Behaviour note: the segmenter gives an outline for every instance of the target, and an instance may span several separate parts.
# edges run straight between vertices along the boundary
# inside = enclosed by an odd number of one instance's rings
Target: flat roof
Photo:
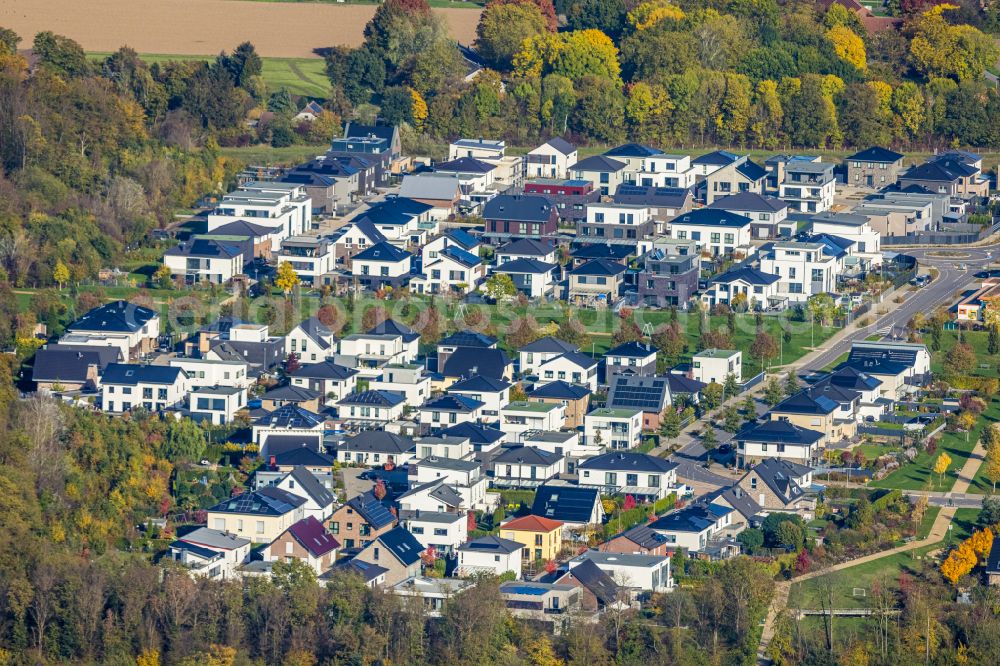
[[[628,418],[642,413],[642,410],[638,409],[620,408],[611,408],[606,407],[594,409],[585,416],[595,416],[621,418]]]
[[[704,358],[729,358],[739,353],[738,350],[708,349],[693,354],[693,358],[703,357]]]
[[[512,402],[503,408],[504,410],[534,412],[543,413],[556,409],[557,405],[553,403],[527,402]]]

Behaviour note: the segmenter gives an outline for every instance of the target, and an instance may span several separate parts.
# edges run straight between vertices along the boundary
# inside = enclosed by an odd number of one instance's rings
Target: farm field
[[[286,58],[264,57],[262,61],[262,76],[270,93],[285,87],[291,94],[325,99],[329,94],[330,84],[325,71],[325,62],[317,58]],[[216,56],[212,55],[168,54],[143,54],[139,57],[148,64],[163,63],[170,61],[214,60]],[[92,52],[87,55],[94,60],[104,59],[111,52]]]
[[[5,0],[0,6],[0,24],[22,35],[24,47],[29,47],[35,33],[47,30],[76,39],[87,51],[113,51],[126,44],[141,53],[205,55],[231,49],[243,41],[251,41],[262,56],[288,58],[318,58],[315,49],[338,45],[357,46],[363,42],[363,28],[375,12],[375,4],[260,2],[241,0],[165,0],[161,2],[135,2],[131,0],[92,0],[88,2],[72,2],[68,0]],[[434,9],[447,20],[452,37],[465,45],[474,41],[479,10],[447,7]]]

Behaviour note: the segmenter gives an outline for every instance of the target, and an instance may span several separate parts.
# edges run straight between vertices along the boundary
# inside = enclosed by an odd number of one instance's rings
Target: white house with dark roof
[[[576,346],[551,336],[545,336],[518,349],[519,359],[519,370],[522,375],[537,374],[539,366],[563,354],[580,351]]]
[[[794,211],[805,213],[820,213],[832,208],[837,183],[833,172],[834,164],[817,161],[798,160],[789,162],[785,167],[784,179],[779,185],[779,197],[787,202]]]
[[[447,554],[452,552],[468,540],[468,525],[469,519],[465,513],[438,511],[416,511],[400,511],[400,522],[421,544],[425,548],[432,548],[439,554]]]
[[[510,241],[497,249],[495,254],[497,266],[520,259],[529,259],[552,264],[557,263],[558,251],[555,245],[547,241],[525,238]]]
[[[272,485],[302,498],[306,501],[302,506],[303,513],[307,517],[312,517],[321,522],[330,517],[333,512],[335,500],[333,493],[322,484],[309,470],[302,466],[297,466]]]
[[[773,239],[783,235],[790,236],[794,233],[796,226],[794,222],[787,222],[789,207],[787,203],[777,198],[763,195],[756,192],[742,192],[715,199],[707,208],[728,211],[751,219],[751,239],[756,240],[764,240]]]
[[[521,551],[524,546],[518,542],[491,535],[472,540],[462,545],[458,549],[459,560],[458,575],[464,577],[485,574],[500,576],[510,572],[514,574],[515,579],[520,579],[522,571],[521,566],[522,560]]]
[[[414,362],[418,353],[420,334],[407,326],[390,319],[377,325],[367,332],[345,336],[339,343],[339,355],[352,360],[352,367],[356,368],[362,377],[373,378],[380,376],[384,367],[393,364],[406,365]]]
[[[415,364],[389,364],[382,368],[382,374],[378,377],[369,381],[369,389],[380,390],[401,394],[405,397],[405,404],[411,406],[423,404],[431,394],[432,388],[432,378],[423,365]]]
[[[302,234],[311,227],[312,202],[303,185],[268,181],[255,181],[247,183],[226,195],[206,217],[207,231],[210,233],[220,226],[241,220],[249,220],[259,224],[280,228],[278,240]]]
[[[307,319],[295,326],[285,337],[285,355],[297,354],[300,363],[317,363],[328,359],[336,351],[336,338],[331,330],[314,316]]]
[[[568,301],[587,305],[602,304],[609,306],[618,298],[623,284],[623,277],[627,267],[619,263],[605,259],[596,259],[570,271],[569,274]]]
[[[478,421],[484,404],[480,401],[467,396],[446,394],[429,400],[418,408],[418,421],[433,428],[447,427],[461,423]]]
[[[197,421],[205,420],[215,425],[221,425],[232,422],[240,411],[247,408],[247,391],[246,387],[224,386],[202,386],[190,389],[187,395],[188,409],[191,418]]]
[[[659,593],[670,592],[674,586],[674,580],[671,574],[669,557],[653,555],[607,552],[595,550],[589,550],[571,559],[567,563],[570,571],[586,561],[592,562],[602,571],[606,573],[620,586],[638,592],[654,592]]]
[[[760,258],[760,271],[780,277],[775,287],[775,296],[791,303],[804,303],[811,296],[823,293],[836,293],[837,289],[836,281],[842,266],[836,257],[829,255],[820,243],[789,241],[780,241],[772,244],[770,250]]]
[[[783,420],[773,420],[752,424],[732,437],[736,442],[736,462],[739,467],[751,466],[765,459],[774,458],[786,459],[806,465],[816,463],[824,445],[827,435],[822,432],[805,428]]]
[[[745,192],[762,193],[765,179],[767,172],[764,168],[751,160],[746,156],[740,156],[736,160],[715,169],[705,176],[703,187],[705,203],[710,205],[718,199],[722,197]]]
[[[706,176],[723,167],[734,163],[741,157],[727,150],[718,150],[696,157],[690,161],[698,176]]]
[[[387,237],[376,227],[372,221],[365,219],[357,219],[336,232],[334,244],[339,263],[344,263],[349,267],[351,258],[355,254],[377,244],[387,241]]]
[[[677,464],[658,457],[647,454],[623,451],[614,451],[589,458],[578,465],[577,470],[580,485],[599,487],[603,494],[613,495],[618,494],[631,495],[637,498],[648,498],[654,501],[662,498],[677,490]]]
[[[543,362],[537,367],[538,387],[553,381],[562,380],[587,387],[592,391],[597,391],[599,360],[585,354],[575,351],[568,351]]]
[[[463,397],[482,403],[479,412],[479,420],[487,422],[496,422],[499,418],[500,410],[510,402],[510,392],[512,384],[503,378],[496,378],[479,375],[456,382],[447,388],[447,393],[453,395]]]
[[[528,152],[524,159],[525,167],[525,176],[530,179],[535,178],[555,178],[562,179],[567,178],[570,166],[577,163],[578,152],[576,147],[560,137],[555,137]]]
[[[501,263],[491,268],[491,273],[505,274],[509,276],[517,290],[529,298],[542,298],[554,292],[557,288],[556,272],[559,264],[545,262],[534,259],[521,258]]]
[[[399,467],[415,459],[415,444],[412,439],[381,430],[366,430],[337,444],[336,456],[338,461],[345,463],[354,463],[372,467],[382,467],[385,463],[390,462]]]
[[[326,360],[318,363],[307,363],[302,365],[289,374],[291,385],[296,387],[309,389],[335,401],[355,391],[358,371],[354,369],[339,365],[331,360]]]
[[[708,208],[702,208],[678,216],[669,222],[670,237],[679,240],[693,240],[697,248],[715,255],[730,254],[740,247],[750,244],[752,220],[746,216],[723,210]]]
[[[183,370],[175,367],[152,365],[122,364],[115,363],[107,366],[102,377],[101,386],[101,407],[104,412],[121,413],[139,409],[157,412],[180,405],[184,401],[188,387],[188,378]]]
[[[697,503],[690,505],[669,513],[649,524],[650,528],[665,537],[671,552],[679,548],[691,553],[708,553],[714,550],[712,546],[727,535],[735,537],[740,530],[733,522],[733,509],[722,505]],[[739,549],[738,545],[734,551],[730,549],[729,554],[738,554]]]
[[[632,341],[617,346],[605,352],[605,370],[606,380],[610,382],[612,376],[621,374],[643,376],[656,375],[656,358],[658,349],[647,343]]]
[[[171,358],[168,362],[168,366],[180,368],[187,374],[191,385],[198,386],[229,386],[243,388],[248,388],[253,383],[249,376],[249,367],[246,362],[238,361],[226,361],[215,359],[184,357],[180,358]]]
[[[170,544],[169,559],[187,567],[192,576],[203,576],[212,580],[227,580],[234,576],[235,567],[245,561],[250,556],[251,540],[227,532],[204,527],[200,527],[178,538]]]
[[[743,267],[731,270],[712,278],[708,288],[702,292],[701,299],[703,303],[710,307],[718,304],[730,304],[738,294],[745,294],[749,308],[753,310],[771,307],[782,304],[783,300],[777,293],[777,285],[780,279],[778,275],[767,273],[754,268]]]
[[[600,192],[602,196],[613,196],[618,186],[625,182],[627,163],[607,156],[599,155],[582,159],[569,167],[570,177],[576,180],[585,180],[591,182],[596,190]]]
[[[226,284],[236,276],[242,273],[244,265],[248,259],[238,243],[227,243],[216,239],[196,237],[190,240],[185,241],[166,251],[163,260],[164,264],[170,271],[171,276],[181,276],[188,285],[206,282],[219,285]]]
[[[436,259],[424,263],[422,268],[423,272],[410,280],[411,289],[418,293],[441,294],[458,294],[463,295],[475,290],[486,277],[486,268],[479,256],[456,246],[449,246],[438,252]]]
[[[592,446],[600,446],[610,451],[626,450],[634,448],[640,444],[643,425],[643,413],[640,408],[626,407],[611,408],[607,407],[595,408],[584,417],[584,424],[585,444]]]
[[[351,275],[353,280],[357,282],[363,288],[374,291],[387,287],[398,288],[403,286],[410,280],[412,255],[388,243],[384,242],[363,250],[352,257]]]
[[[266,450],[266,443],[268,438],[275,435],[293,435],[305,437],[322,437],[325,418],[296,404],[287,404],[254,420],[252,424],[253,441],[261,446],[262,456]]]
[[[480,240],[462,229],[451,229],[445,233],[430,240],[421,248],[422,263],[426,266],[438,259],[440,253],[447,248],[455,247],[464,251],[478,256],[480,250],[483,246]]]
[[[565,471],[565,459],[564,455],[529,446],[518,446],[512,448],[504,449],[496,456],[491,459],[489,463],[493,471],[493,484],[500,487],[531,488],[542,484],[547,480]]]
[[[151,309],[122,300],[118,300],[93,308],[67,327],[67,333],[60,342],[65,344],[119,347],[124,358],[135,358],[154,349],[160,335],[160,318],[158,313]]]
[[[338,416],[345,421],[358,423],[367,426],[383,425],[401,418],[403,414],[406,404],[405,396],[395,392],[373,389],[361,391],[356,391],[343,397],[337,402],[338,410]]]

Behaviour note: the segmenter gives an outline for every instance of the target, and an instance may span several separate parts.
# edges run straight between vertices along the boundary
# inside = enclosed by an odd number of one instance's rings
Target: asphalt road
[[[974,279],[972,274],[987,267],[996,257],[1000,263],[1000,244],[973,248],[956,247],[952,249],[944,248],[908,249],[900,251],[917,258],[921,273],[926,273],[928,268],[933,267],[939,271],[938,277],[928,285],[914,292],[901,304],[890,302],[882,304],[889,311],[867,327],[854,331],[809,360],[809,369],[821,369],[848,352],[853,342],[864,339],[880,331],[905,326],[918,311],[928,314],[951,301],[955,293],[967,287]],[[677,440],[681,447],[667,458],[678,465],[678,477],[688,480],[717,485],[727,485],[732,481],[703,467],[709,455],[699,439],[684,432]],[[929,497],[931,505],[946,506],[952,500],[955,506],[978,506],[975,499]],[[732,440],[732,434],[716,429],[719,446]],[[767,412],[767,406],[758,399],[757,404],[758,416]],[[942,252],[957,254],[941,257]],[[958,268],[964,264],[966,269]]]

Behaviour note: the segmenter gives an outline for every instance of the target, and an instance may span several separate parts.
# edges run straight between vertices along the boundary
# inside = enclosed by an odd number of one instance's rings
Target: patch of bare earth
[[[356,46],[362,43],[364,27],[376,10],[373,5],[315,3],[253,2],[229,0],[1,0],[0,5],[0,25],[14,30],[23,38],[22,48],[29,47],[36,32],[48,30],[73,38],[89,51],[113,51],[126,44],[141,53],[208,55],[231,49],[243,41],[252,41],[261,55],[271,57],[315,57],[314,49],[339,45]],[[433,10],[444,16],[455,39],[464,44],[473,42],[480,11],[473,9],[445,9]]]

